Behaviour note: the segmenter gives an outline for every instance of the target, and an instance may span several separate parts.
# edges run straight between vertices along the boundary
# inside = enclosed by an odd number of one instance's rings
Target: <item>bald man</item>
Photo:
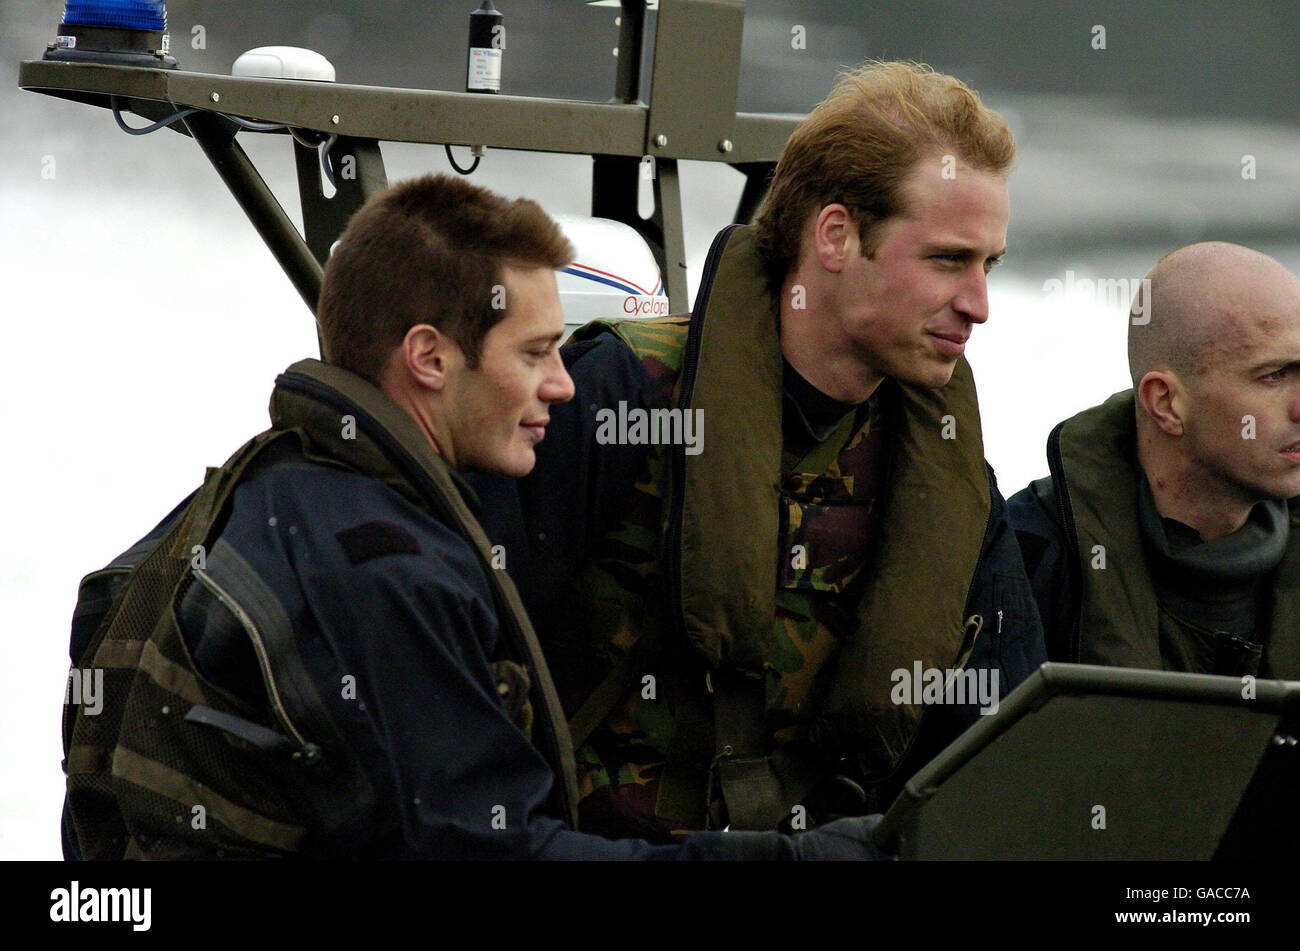
[[[1207,242],[1176,250],[1158,261],[1133,304],[1127,339],[1132,388],[1057,425],[1046,445],[1050,474],[1009,499],[1011,514],[1046,629],[1049,657],[1059,661],[1222,674],[1300,679],[1300,449],[1300,282],[1275,260],[1242,246]]]

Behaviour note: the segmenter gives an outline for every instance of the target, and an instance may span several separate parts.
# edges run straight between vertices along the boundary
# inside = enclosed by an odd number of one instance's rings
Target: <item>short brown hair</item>
[[[503,281],[503,266],[560,268],[573,261],[574,249],[556,223],[531,199],[509,199],[455,177],[429,175],[399,184],[373,197],[351,218],[327,264],[317,309],[324,359],[376,383],[392,354],[411,327],[425,322],[448,334],[464,352],[470,369],[478,365],[484,337],[507,311],[493,306],[494,287]]]
[[[879,224],[904,211],[902,185],[918,161],[937,149],[951,152],[975,168],[1004,175],[1014,159],[1015,145],[1004,117],[983,105],[977,93],[955,78],[934,72],[926,65],[904,62],[873,62],[841,75],[829,96],[797,127],[785,146],[764,203],[755,222],[757,244],[773,286],[778,288],[798,262],[802,232],[809,218],[828,204],[844,203],[858,225],[864,256],[874,253]]]

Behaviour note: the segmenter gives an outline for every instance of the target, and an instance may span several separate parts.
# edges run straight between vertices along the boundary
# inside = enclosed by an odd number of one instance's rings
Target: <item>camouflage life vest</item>
[[[350,857],[394,827],[397,816],[384,809],[303,665],[286,610],[271,590],[219,534],[233,489],[247,473],[285,449],[378,478],[463,537],[477,551],[492,589],[506,649],[531,671],[531,685],[512,660],[497,664],[498,681],[530,695],[531,705],[518,704],[516,722],[527,728],[533,707],[540,710],[531,735],[556,772],[555,806],[576,822],[571,744],[549,674],[513,585],[503,572],[492,571],[488,541],[463,500],[451,473],[409,418],[376,389],[344,370],[309,359],[295,364],[278,379],[271,403],[272,429],[252,439],[220,469],[210,469],[204,483],[155,544],[138,546],[109,568],[87,577],[79,597],[78,623],[103,615],[75,669],[103,678],[101,709],[73,703],[65,708],[64,739],[69,805],[83,859],[276,857],[297,854],[321,857]],[[230,610],[252,642],[267,703],[261,710],[205,679],[190,656],[176,620],[184,597],[199,588]],[[340,421],[353,418],[355,438],[339,439]]]
[[[566,690],[574,735],[583,741],[601,722],[628,741],[667,755],[610,775],[599,742],[579,749],[580,793],[591,797],[602,783],[619,784],[635,796],[638,782],[658,789],[644,806],[677,829],[702,826],[716,776],[734,828],[771,828],[825,772],[789,747],[773,748],[768,715],[774,707],[799,708],[799,733],[831,762],[840,755],[861,754],[874,772],[886,773],[898,762],[916,731],[923,708],[891,701],[894,670],[953,666],[968,645],[963,613],[990,511],[977,404],[969,366],[961,360],[949,386],[939,389],[882,384],[868,418],[853,421],[783,476],[782,364],[776,303],[767,291],[750,228],[734,227],[715,240],[692,317],[588,326],[578,337],[613,331],[633,349],[674,410],[702,414],[704,440],[697,454],[680,444],[652,446],[648,472],[630,500],[624,521],[594,550],[580,577],[581,603],[549,634],[562,657],[601,656],[615,672]],[[839,543],[799,549],[805,520],[844,504]],[[555,667],[590,675],[591,662],[555,663]],[[888,462],[880,478],[878,444],[882,431]],[[815,602],[841,615],[833,623]]]
[[[1048,456],[1070,546],[1070,559],[1081,592],[1079,622],[1071,654],[1079,663],[1159,669],[1173,667],[1167,657],[1195,655],[1197,646],[1186,641],[1191,635],[1162,611],[1144,558],[1129,555],[1143,552],[1137,497],[1136,426],[1133,390],[1126,390],[1060,424],[1049,437]],[[1286,553],[1271,577],[1272,596],[1266,629],[1268,634],[1259,666],[1261,677],[1300,679],[1300,504],[1290,503],[1290,530]]]

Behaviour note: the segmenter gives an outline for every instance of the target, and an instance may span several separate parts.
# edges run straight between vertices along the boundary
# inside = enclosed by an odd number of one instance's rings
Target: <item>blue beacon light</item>
[[[178,63],[168,52],[165,0],[67,0],[65,12],[56,37],[43,56],[47,60],[177,69]]]

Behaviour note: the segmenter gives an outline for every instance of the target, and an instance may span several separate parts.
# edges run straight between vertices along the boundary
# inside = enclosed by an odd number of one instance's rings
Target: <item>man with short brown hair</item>
[[[1008,209],[1005,176],[1015,150],[1005,122],[959,81],[911,63],[876,63],[848,74],[791,136],[755,227],[729,227],[714,240],[692,316],[588,326],[564,349],[578,397],[555,415],[554,438],[539,448],[538,469],[520,485],[523,528],[491,519],[488,534],[506,543],[553,666],[577,741],[583,827],[612,836],[630,833],[663,842],[684,829],[800,829],[826,817],[881,810],[908,774],[1030,672],[1042,658],[1041,635],[1023,571],[983,449],[973,380],[962,355],[968,334],[988,317],[986,275],[1005,250]],[[688,448],[653,424],[676,413],[702,438]],[[956,681],[972,686],[963,698],[950,689]]]
[[[84,583],[71,647],[74,664],[104,672],[103,709],[68,708],[66,751],[71,827],[65,821],[65,849],[85,858],[692,858],[872,858],[871,820],[852,820],[795,840],[775,835],[723,839],[709,834],[659,848],[637,841],[610,842],[572,829],[576,796],[572,748],[548,669],[518,596],[474,516],[479,506],[462,473],[471,467],[516,477],[530,470],[553,408],[571,398],[574,389],[557,350],[564,328],[554,270],[573,254],[557,227],[530,200],[509,201],[458,180],[430,177],[396,186],[363,206],[344,233],[326,270],[320,320],[329,362],[299,361],[278,378],[271,400],[271,428],[246,444],[142,543]]]
[[[509,278],[531,272],[542,273],[565,267],[573,258],[573,248],[558,225],[533,202],[524,199],[510,200],[457,178],[426,176],[381,193],[349,220],[346,243],[341,240],[332,251],[316,312],[326,360],[376,383],[380,379],[410,326],[433,324],[457,342],[470,369],[477,368],[485,335],[506,315]]]

